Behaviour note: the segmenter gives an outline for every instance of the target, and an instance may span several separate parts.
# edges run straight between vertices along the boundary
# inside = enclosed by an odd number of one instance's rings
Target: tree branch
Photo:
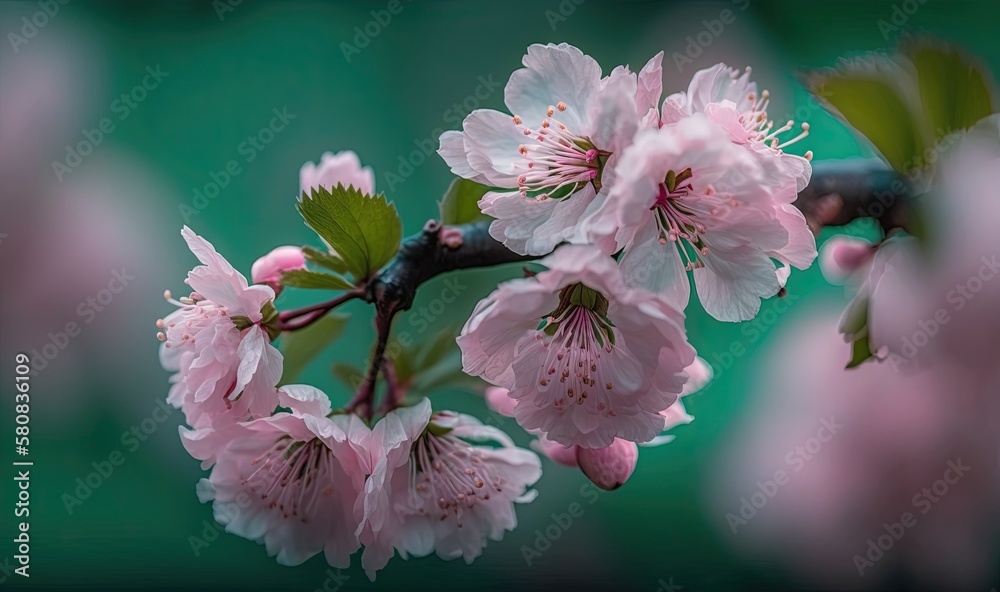
[[[800,194],[795,204],[803,213],[815,235],[826,226],[841,226],[859,218],[875,218],[885,231],[895,228],[906,229],[910,221],[910,211],[914,191],[904,176],[886,167],[879,159],[827,161],[815,163],[810,183]]]
[[[362,298],[375,305],[378,338],[365,380],[349,406],[363,412],[370,419],[375,409],[375,384],[381,369],[392,320],[397,313],[411,308],[418,286],[436,276],[453,270],[488,267],[506,263],[531,261],[539,257],[517,255],[489,235],[489,221],[446,227],[431,219],[421,232],[404,240],[398,253],[367,285]],[[857,160],[814,162],[811,180],[794,204],[802,211],[815,235],[824,227],[844,225],[857,218],[875,218],[885,230],[906,226],[910,202],[913,192],[903,176],[887,168],[879,160]]]

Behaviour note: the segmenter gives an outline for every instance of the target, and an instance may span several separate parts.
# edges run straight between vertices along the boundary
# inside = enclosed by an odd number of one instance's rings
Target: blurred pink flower
[[[307,385],[289,385],[281,389],[281,404],[292,410],[247,422],[194,430],[180,429],[183,444],[191,455],[213,466],[210,478],[199,481],[198,494],[202,502],[213,501],[214,517],[228,532],[265,545],[267,552],[283,565],[296,566],[322,551],[330,565],[341,568],[349,567],[351,554],[359,548],[355,507],[371,467],[368,446],[371,433],[358,416],[351,414],[326,415],[330,412],[329,400],[323,392]]]
[[[463,122],[463,131],[448,131],[441,135],[439,153],[456,175],[499,189],[487,192],[479,203],[482,212],[496,218],[490,226],[491,235],[519,254],[543,255],[553,250],[560,242],[582,240],[579,225],[606,193],[602,188],[612,182],[615,157],[631,139],[639,123],[635,112],[636,76],[619,67],[604,79],[598,62],[572,45],[530,45],[522,61],[525,67],[512,73],[505,89],[505,103],[513,115],[486,109],[474,110]]]
[[[548,438],[565,446],[606,447],[617,437],[635,442],[649,441],[663,429],[664,421],[660,413],[676,400],[687,378],[682,370],[694,360],[694,351],[686,340],[682,313],[654,294],[627,288],[613,259],[594,247],[569,245],[561,248],[541,262],[549,268],[533,277],[506,282],[479,304],[458,338],[465,372],[507,389],[518,402],[514,415],[523,429],[540,431]]]
[[[837,337],[830,311],[813,307],[774,336],[775,347],[764,359],[763,383],[758,386],[754,406],[726,444],[724,458],[717,464],[715,498],[721,525],[737,544],[759,558],[762,552],[776,554],[829,588],[879,588],[887,579],[900,576],[933,589],[984,589],[995,563],[993,536],[1000,521],[995,502],[1000,492],[996,422],[1000,408],[995,396],[997,382],[979,384],[961,367],[939,361],[935,367],[901,375],[888,364],[866,364],[846,371],[842,364],[851,348]],[[869,555],[869,542],[887,534],[886,525],[899,524],[908,511],[917,524],[892,537],[891,547]],[[941,491],[950,462],[972,467],[964,474]],[[833,433],[819,431],[824,422],[841,427]],[[766,495],[764,503],[744,501]]]
[[[248,286],[246,278],[232,267],[209,243],[185,226],[182,234],[192,251],[202,263],[190,272],[186,281],[194,291],[189,298],[174,301],[167,292],[168,300],[179,309],[156,323],[163,330],[158,335],[162,342],[160,359],[164,368],[178,373],[170,380],[174,383],[167,401],[183,410],[189,424],[195,427],[206,427],[220,416],[236,421],[269,415],[277,405],[276,385],[282,374],[282,355],[271,343],[267,330],[262,325],[262,308],[274,298],[274,291],[268,286]]]
[[[364,490],[361,523],[357,531],[365,547],[361,562],[370,579],[374,580],[376,572],[387,564],[396,550],[402,557],[426,555],[433,552],[446,561],[461,557],[468,563],[480,555],[488,540],[501,540],[505,531],[514,529],[517,522],[513,504],[531,502],[537,492],[528,489],[541,475],[540,461],[534,453],[516,447],[504,433],[469,416],[447,412],[431,413],[430,401],[423,399],[418,405],[393,410],[377,423],[372,433],[371,454],[373,468]],[[475,445],[471,442],[493,442],[500,447]]]
[[[822,273],[828,282],[838,284],[843,283],[863,266],[871,260],[875,253],[875,245],[868,241],[863,239],[842,235],[837,235],[827,240],[820,251],[819,262]]]
[[[309,161],[300,168],[300,197],[302,193],[309,195],[311,188],[322,187],[331,190],[339,184],[346,186],[352,186],[366,194],[375,194],[375,180],[373,170],[369,167],[363,167],[356,153],[352,151],[344,151],[336,154],[329,152],[323,153],[319,166]]]

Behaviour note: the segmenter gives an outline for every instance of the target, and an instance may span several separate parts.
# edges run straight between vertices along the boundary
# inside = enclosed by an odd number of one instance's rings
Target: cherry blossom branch
[[[375,411],[374,395],[377,377],[382,369],[392,321],[396,314],[411,307],[419,286],[435,276],[455,270],[488,267],[506,263],[531,261],[539,257],[517,255],[489,235],[489,221],[453,226],[444,226],[430,219],[420,233],[405,239],[399,251],[386,267],[364,286],[361,298],[376,306],[377,343],[365,379],[347,408],[361,412],[370,419]],[[874,218],[887,230],[899,227],[905,228],[909,218],[908,211],[913,192],[905,178],[876,161],[864,160],[815,162],[810,184],[800,193],[795,205],[802,211],[814,233],[818,234],[823,227],[844,225],[857,218]],[[387,401],[383,409],[394,403]]]
[[[854,159],[849,160],[817,162],[813,164],[813,173],[809,184],[800,194],[794,205],[802,211],[814,235],[827,226],[841,226],[860,218],[874,218],[886,232],[895,228],[907,229],[912,222],[910,216],[914,190],[904,176],[886,167],[881,161],[873,159],[869,160]]]
[[[335,308],[351,300],[363,297],[365,293],[365,286],[360,286],[355,289],[344,293],[337,297],[325,302],[298,309],[283,312],[279,314],[279,328],[283,331],[293,331],[308,326]],[[297,323],[294,319],[300,319]]]

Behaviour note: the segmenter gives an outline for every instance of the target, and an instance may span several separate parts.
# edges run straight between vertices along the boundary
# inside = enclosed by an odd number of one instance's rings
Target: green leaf
[[[310,289],[345,290],[354,288],[353,284],[341,276],[303,269],[291,270],[282,272],[281,285],[291,287]]]
[[[462,224],[491,219],[487,215],[483,214],[478,206],[478,202],[489,189],[485,186],[463,178],[457,178],[452,181],[442,199],[438,202],[442,224],[451,225]]]
[[[829,69],[813,73],[805,79],[806,86],[837,115],[864,136],[895,170],[904,174],[922,159],[929,140],[928,131],[917,111],[919,107],[916,87],[908,72],[896,62],[882,55],[872,54],[866,57],[844,62],[836,69]]]
[[[284,367],[280,385],[293,383],[298,377],[302,370],[316,357],[322,349],[337,339],[343,331],[349,317],[345,315],[330,314],[303,329],[282,334],[282,349],[284,360]]]
[[[934,134],[935,139],[939,140],[947,134],[969,128],[981,119],[992,113],[992,102],[987,71],[970,56],[954,46],[927,38],[908,38],[900,45],[900,53],[913,64],[920,96],[929,128]]]
[[[395,206],[387,202],[383,194],[370,196],[351,186],[339,185],[331,191],[323,187],[313,188],[310,196],[303,195],[298,207],[307,225],[315,231],[343,260],[349,272],[357,279],[366,279],[386,264],[398,251],[402,236],[402,225]]]
[[[847,364],[845,368],[848,369],[856,367],[875,356],[870,349],[868,336],[867,335],[853,342],[852,347],[852,358]]]
[[[357,390],[364,380],[364,371],[356,366],[346,363],[337,363],[333,366],[332,371],[335,377],[342,381],[349,391],[353,392]]]
[[[348,267],[345,261],[337,254],[319,250],[309,246],[304,246],[302,249],[303,253],[308,261],[342,275],[349,273]]]

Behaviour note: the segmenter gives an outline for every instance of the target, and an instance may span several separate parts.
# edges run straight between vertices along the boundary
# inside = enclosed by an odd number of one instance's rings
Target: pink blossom
[[[189,424],[195,427],[205,427],[221,415],[235,421],[271,414],[277,403],[276,385],[282,375],[282,355],[271,345],[262,310],[274,299],[274,292],[270,287],[259,285],[249,286],[244,276],[238,272],[205,240],[184,226],[182,234],[192,251],[202,263],[190,272],[186,281],[194,291],[187,297],[175,301],[167,291],[167,299],[179,309],[156,323],[162,330],[158,335],[163,344],[159,353],[164,369],[175,371],[168,402],[183,410]]]
[[[590,228],[597,242],[612,236],[617,248],[624,249],[620,262],[626,283],[662,293],[675,306],[682,309],[687,305],[690,289],[686,271],[692,271],[702,305],[708,313],[719,320],[736,321],[753,319],[760,307],[760,299],[773,296],[782,288],[773,258],[804,269],[816,254],[803,254],[795,237],[808,230],[803,219],[790,204],[788,189],[772,187],[770,175],[756,155],[731,141],[725,129],[698,112],[666,127],[641,130],[619,161],[618,180],[595,217],[601,221]]]
[[[670,406],[682,390],[687,377],[682,370],[694,360],[694,349],[686,342],[682,314],[661,297],[626,287],[619,267],[596,247],[568,245],[541,261],[549,269],[530,278],[507,281],[477,306],[458,339],[465,372],[507,389],[516,401],[515,418],[528,431],[536,430],[564,446],[606,447],[617,437],[636,442],[649,441],[661,431],[665,421],[659,413]]]
[[[674,93],[664,100],[661,115],[661,125],[669,125],[699,112],[725,129],[733,142],[748,149],[761,158],[766,167],[772,182],[778,185],[790,184],[791,201],[806,187],[811,175],[810,152],[805,158],[785,152],[785,148],[808,136],[809,124],[804,122],[800,125],[801,133],[793,138],[784,140],[779,137],[795,127],[794,120],[775,127],[767,112],[770,96],[769,91],[758,92],[757,85],[749,79],[751,71],[749,67],[742,72],[721,63],[694,73],[687,92]]]
[[[463,121],[463,130],[442,133],[439,152],[456,175],[497,188],[486,193],[479,203],[481,211],[497,219],[490,226],[491,235],[519,254],[545,255],[563,241],[583,241],[579,226],[606,194],[606,187],[613,182],[616,157],[633,136],[639,122],[635,110],[636,76],[620,67],[603,79],[600,64],[571,45],[530,45],[522,61],[525,67],[512,73],[505,89],[505,102],[512,115],[488,109],[475,110]]]
[[[197,490],[202,502],[212,501],[215,518],[230,533],[264,544],[269,556],[275,556],[280,564],[294,567],[322,551],[330,565],[342,568],[349,567],[351,554],[361,546],[356,533],[359,522],[354,509],[371,468],[368,448],[371,432],[355,414],[340,414],[329,417],[330,405],[327,396],[317,389],[304,385],[290,385],[280,389],[281,404],[292,410],[252,421],[195,430],[180,429],[182,441],[189,453],[213,467],[209,478],[200,480]]]
[[[978,384],[966,370],[939,358],[934,366],[900,374],[889,364],[867,364],[844,370],[850,347],[835,335],[836,314],[816,306],[801,310],[773,337],[773,346],[761,354],[761,384],[748,384],[752,402],[729,435],[715,469],[714,508],[726,539],[740,546],[756,561],[784,560],[813,578],[802,587],[882,589],[892,582],[913,581],[928,589],[988,589],[995,577],[996,553],[992,543],[1000,517],[995,500],[1000,496],[1000,474],[997,470],[997,379]],[[886,526],[898,523],[906,512],[917,522],[889,547],[880,542],[881,559],[871,563],[867,541],[888,537]],[[785,471],[776,496],[755,512],[741,509],[741,500],[773,484],[777,470]],[[931,489],[944,478],[950,479],[946,494]],[[960,465],[972,468],[960,475],[949,468]]]
[[[826,240],[820,252],[819,261],[822,272],[827,281],[833,283],[842,283],[873,258],[875,251],[875,246],[867,240],[843,235],[838,235]]]
[[[469,564],[480,555],[488,540],[501,540],[504,533],[517,525],[513,504],[530,502],[537,492],[528,489],[541,476],[540,461],[532,452],[519,448],[500,430],[482,424],[472,417],[448,412],[432,414],[429,400],[423,399],[418,405],[394,410],[377,423],[372,433],[371,456],[374,465],[364,490],[361,524],[357,531],[365,548],[361,563],[372,581],[377,571],[386,565],[396,550],[405,560],[409,555],[424,556],[434,552],[445,561],[461,557]],[[474,442],[493,442],[501,446],[480,446]]]
[[[283,271],[287,271],[306,268],[306,260],[301,248],[296,246],[282,246],[274,249],[254,262],[251,268],[251,279],[256,284],[264,284],[268,285],[277,292],[280,288],[280,282]]]
[[[369,167],[362,167],[357,154],[349,150],[335,154],[328,152],[323,153],[319,166],[309,161],[300,168],[300,197],[303,192],[308,195],[312,188],[323,187],[329,190],[340,184],[346,186],[352,186],[367,194],[375,194],[375,180],[373,170]]]

